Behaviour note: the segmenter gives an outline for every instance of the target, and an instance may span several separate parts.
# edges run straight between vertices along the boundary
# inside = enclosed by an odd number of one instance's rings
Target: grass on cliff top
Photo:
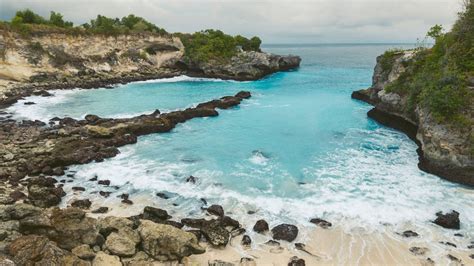
[[[405,65],[406,71],[394,82],[386,86],[386,90],[408,96],[408,103],[405,110],[408,114],[412,114],[417,106],[421,106],[427,108],[438,122],[461,127],[469,127],[473,125],[473,112],[474,94],[472,89],[474,76],[474,0],[468,0],[464,12],[460,13],[458,19],[450,32],[443,33],[441,27],[437,25],[431,29],[428,35],[436,40],[433,47],[429,49],[420,48],[412,60]],[[388,63],[397,55],[393,53],[386,53]]]

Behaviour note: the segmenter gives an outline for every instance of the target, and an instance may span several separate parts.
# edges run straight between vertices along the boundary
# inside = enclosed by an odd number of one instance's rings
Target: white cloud
[[[9,19],[17,9],[31,8],[43,15],[48,15],[50,10],[59,11],[75,23],[84,23],[99,14],[108,16],[119,17],[132,13],[144,17],[169,31],[191,32],[209,28],[217,28],[232,34],[259,35],[266,43],[299,42],[310,43],[339,42],[413,42],[418,38],[423,37],[428,28],[435,24],[441,24],[448,28],[452,25],[460,8],[460,0],[305,0],[281,1],[259,0],[250,1],[208,0],[92,0],[0,0],[0,18]]]

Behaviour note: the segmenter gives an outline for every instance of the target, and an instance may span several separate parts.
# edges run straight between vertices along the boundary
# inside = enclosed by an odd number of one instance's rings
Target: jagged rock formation
[[[391,64],[387,66],[383,59],[383,55],[378,57],[374,73],[372,86],[367,89],[353,92],[352,98],[368,102],[376,107],[368,112],[368,116],[383,124],[404,132],[419,145],[419,167],[423,170],[454,182],[474,186],[474,161],[472,151],[473,128],[461,128],[437,122],[426,107],[418,105],[413,112],[407,112],[408,96],[386,90],[386,86],[397,80],[406,69],[406,65],[415,60],[415,51],[401,51],[393,55]]]

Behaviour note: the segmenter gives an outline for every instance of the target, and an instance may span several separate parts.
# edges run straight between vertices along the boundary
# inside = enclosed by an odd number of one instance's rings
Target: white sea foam
[[[173,77],[169,78],[155,79],[148,80],[131,82],[136,84],[145,83],[165,83],[186,82],[237,82],[239,81],[230,80],[226,80],[215,78],[210,78],[192,77],[186,75],[182,75]]]

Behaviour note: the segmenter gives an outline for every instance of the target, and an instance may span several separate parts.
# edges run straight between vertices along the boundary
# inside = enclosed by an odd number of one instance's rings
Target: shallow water
[[[461,213],[462,233],[474,238],[474,191],[420,171],[417,167],[416,145],[402,133],[382,126],[367,118],[366,113],[372,107],[349,97],[352,91],[370,86],[376,56],[393,47],[411,48],[411,45],[317,45],[312,46],[268,46],[264,50],[281,54],[297,54],[303,58],[301,69],[295,71],[275,74],[263,80],[252,82],[237,82],[179,77],[171,79],[133,83],[110,89],[57,91],[52,98],[30,97],[23,101],[33,101],[38,104],[26,106],[21,102],[8,109],[17,119],[25,118],[47,120],[55,116],[68,116],[80,118],[89,113],[107,117],[126,117],[159,109],[165,111],[180,109],[205,101],[244,90],[250,90],[253,96],[236,109],[221,111],[218,117],[192,120],[178,126],[171,133],[142,136],[137,144],[122,147],[120,155],[100,163],[70,167],[77,172],[74,184],[88,187],[87,193],[78,197],[97,197],[88,193],[98,189],[95,183],[85,181],[95,175],[122,187],[116,194],[130,192],[135,205],[128,207],[127,212],[138,212],[143,205],[154,204],[169,210],[175,217],[202,215],[200,198],[204,198],[211,204],[221,204],[238,219],[249,225],[264,216],[273,225],[283,221],[307,225],[310,218],[321,217],[344,224],[348,229],[382,230],[388,223],[398,227],[415,226],[420,230],[436,231],[453,235],[449,230],[441,230],[430,223],[436,212],[455,209]],[[155,192],[164,192],[172,196],[168,201],[155,196]],[[190,174],[199,178],[196,185],[184,181]],[[111,196],[100,204],[111,204],[119,201],[115,196]],[[255,215],[246,215],[248,210],[257,211]]]

